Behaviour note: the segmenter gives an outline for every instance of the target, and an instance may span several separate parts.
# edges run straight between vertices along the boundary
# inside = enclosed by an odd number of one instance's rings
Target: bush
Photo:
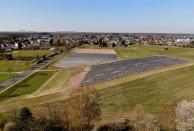
[[[93,128],[93,123],[91,123],[100,119],[101,111],[99,103],[99,95],[95,89],[90,87],[86,87],[88,88],[82,88],[73,90],[70,95],[71,97],[71,99],[67,102],[68,112],[69,116],[70,114],[70,121],[76,125],[78,126],[75,128],[79,128],[79,130],[89,131],[90,130]]]
[[[29,130],[32,126],[33,120],[31,111],[27,108],[23,108],[20,110],[19,117],[19,123],[18,128],[21,130],[27,130],[25,131]]]
[[[177,131],[190,131],[194,130],[194,101],[189,102],[185,100],[183,101],[181,101],[177,106],[176,111],[175,109],[176,117],[176,121],[175,119],[176,125],[176,127]]]
[[[133,131],[134,127],[131,125],[130,124],[128,120],[123,121],[125,122],[116,123],[112,123],[104,125],[101,126],[97,128],[97,131]]]
[[[144,108],[142,105],[137,105],[132,112],[131,117],[131,123],[134,127],[135,131],[159,131],[160,129],[158,123],[158,122],[152,114],[145,113]]]

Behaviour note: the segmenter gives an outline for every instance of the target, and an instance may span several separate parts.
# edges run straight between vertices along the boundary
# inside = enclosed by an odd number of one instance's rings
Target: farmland
[[[40,89],[36,91],[33,95],[37,96],[41,95],[45,95],[53,93],[60,92],[66,89],[67,87],[68,89],[68,82],[74,71],[72,70],[60,70],[62,71],[58,71],[52,76],[54,77],[50,77],[52,78],[48,80]]]
[[[24,95],[33,93],[35,91],[42,85],[52,76],[54,72],[50,71],[46,72],[38,72],[34,74],[33,74],[17,84],[9,88],[0,94],[0,97],[3,99],[11,98],[12,97]]]
[[[162,54],[162,46],[144,45],[134,45],[127,47],[123,48],[121,47],[115,48],[115,50],[120,58],[125,59],[139,58],[148,56],[161,55],[161,54],[169,56],[178,57],[183,58],[194,59],[194,49],[192,48],[173,47],[168,47],[168,50],[165,50]]]

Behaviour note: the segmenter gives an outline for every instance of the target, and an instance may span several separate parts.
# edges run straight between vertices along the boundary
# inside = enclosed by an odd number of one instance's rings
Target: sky
[[[194,33],[194,0],[0,0],[0,31],[17,31],[21,30],[32,31],[66,31],[89,32],[115,32],[138,33]]]

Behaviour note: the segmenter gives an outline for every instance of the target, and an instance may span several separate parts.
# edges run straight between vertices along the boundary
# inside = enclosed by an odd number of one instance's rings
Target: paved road
[[[54,57],[50,58],[43,62],[39,64],[38,64],[32,68],[28,69],[28,70],[21,73],[20,73],[11,79],[8,80],[0,84],[0,89],[4,89],[12,85],[18,81],[26,77],[34,72],[42,69],[48,64],[52,62],[57,59],[60,55],[55,55],[57,56],[52,56]]]

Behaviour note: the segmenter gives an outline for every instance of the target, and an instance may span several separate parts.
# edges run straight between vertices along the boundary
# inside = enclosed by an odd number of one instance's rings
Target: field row
[[[71,70],[62,70],[60,71],[59,71],[52,76],[54,77],[52,77],[38,90],[34,93],[32,94],[35,96],[45,95],[58,92],[62,91],[67,88],[68,84],[68,82],[70,78],[72,75],[73,71]]]

